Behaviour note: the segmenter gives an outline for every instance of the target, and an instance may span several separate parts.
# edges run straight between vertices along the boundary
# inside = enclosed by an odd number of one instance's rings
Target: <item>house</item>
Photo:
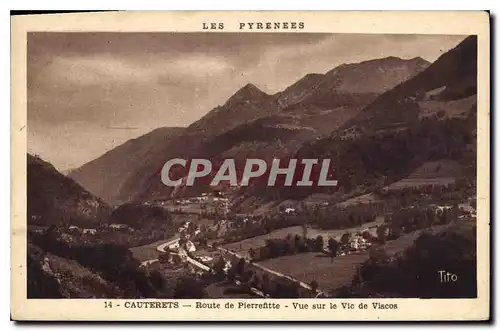
[[[179,246],[179,241],[176,241],[175,243],[169,246],[169,249],[174,250],[174,251],[179,249],[180,245]]]
[[[194,252],[196,251],[196,247],[195,247],[194,243],[190,242],[192,241],[187,241],[186,244],[186,248],[187,252]]]
[[[112,223],[114,224],[110,224],[109,227],[115,229],[123,229],[129,227],[125,224],[120,224]]]
[[[459,204],[459,209],[464,212],[471,214],[475,213],[475,210],[471,205],[463,203],[461,204]]]
[[[199,259],[202,263],[209,263],[209,262],[213,261],[213,258],[209,256],[200,256]]]
[[[159,264],[159,259],[151,259],[153,260],[148,260],[141,262],[140,267],[145,267],[143,268],[149,267],[153,267],[157,264]]]

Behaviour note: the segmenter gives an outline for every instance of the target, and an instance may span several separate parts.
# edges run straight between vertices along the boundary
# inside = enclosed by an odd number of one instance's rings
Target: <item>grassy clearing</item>
[[[377,199],[374,193],[367,193],[369,194],[365,194],[348,199],[337,204],[337,206],[344,208],[345,208],[351,205],[375,203],[381,201],[380,199]]]
[[[248,257],[248,251],[251,247],[254,249],[265,246],[266,240],[276,238],[283,239],[290,233],[293,237],[297,234],[302,236],[303,232],[301,226],[294,226],[275,230],[267,234],[224,245],[225,248],[233,251],[241,255]],[[363,224],[362,226],[344,229],[337,229],[327,230],[308,228],[308,238],[316,238],[319,234],[325,239],[332,237],[339,241],[343,233],[349,232],[353,233],[367,229],[371,227],[375,227],[383,223],[383,219],[380,220]]]
[[[425,162],[424,164],[416,169],[407,177],[388,186],[388,189],[395,190],[407,187],[415,187],[429,185],[447,185],[454,182],[459,177],[463,175],[463,167],[456,161],[445,159],[442,160]]]
[[[242,292],[239,287],[233,284],[228,284],[225,282],[220,282],[218,283],[211,284],[205,288],[208,298],[219,299],[244,299],[261,298],[252,294]]]
[[[457,100],[450,101],[444,102],[446,101],[428,100],[419,102],[419,105],[422,110],[419,115],[421,118],[424,117],[439,113],[441,111],[445,113],[447,117],[465,116],[469,113],[474,109],[477,102],[477,97],[478,96],[474,95],[469,97]]]
[[[174,236],[167,239],[162,240],[151,243],[146,245],[130,248],[130,250],[135,259],[139,260],[140,262],[148,260],[156,259],[159,257],[159,253],[156,248],[160,245],[164,243],[175,239],[178,236]]]
[[[318,283],[320,288],[323,290],[333,289],[350,283],[356,271],[356,267],[368,259],[368,252],[362,252],[355,254],[337,257],[333,261],[327,256],[320,253],[311,252],[294,255],[285,256],[274,259],[258,262],[262,265],[268,268],[285,274],[309,284],[315,279]]]
[[[455,182],[455,178],[451,177],[444,177],[440,178],[412,178],[414,179],[409,178],[403,179],[388,186],[388,189],[392,190],[396,190],[401,189],[408,187],[418,187],[430,185],[440,186],[444,186]]]
[[[338,288],[342,286],[350,284],[355,274],[357,267],[369,258],[369,251],[364,251],[358,253],[334,258],[333,263],[329,257],[321,253],[312,252],[286,256],[259,262],[262,265],[268,268],[285,274],[310,284],[314,279],[319,283],[319,287],[323,290],[329,290]],[[387,253],[391,255],[402,251],[411,246],[423,230],[419,230],[402,236],[395,240],[387,242],[384,246]],[[434,226],[429,230],[435,233],[443,230],[448,225]]]

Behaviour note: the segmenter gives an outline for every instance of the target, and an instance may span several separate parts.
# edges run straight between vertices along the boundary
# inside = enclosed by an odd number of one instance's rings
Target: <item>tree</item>
[[[204,284],[200,281],[191,276],[186,276],[179,279],[175,287],[174,294],[174,299],[200,299],[206,296],[205,288]]]
[[[167,249],[164,253],[159,256],[159,260],[160,264],[164,265],[168,263],[169,262],[170,254],[170,253]]]
[[[289,254],[295,254],[297,249],[295,243],[295,239],[293,235],[289,233],[286,237],[285,239],[287,247],[286,248],[286,253]]]
[[[401,224],[395,223],[391,223],[390,228],[390,236],[392,239],[396,239],[400,237],[402,232],[402,228]]]
[[[378,241],[382,244],[384,244],[386,240],[386,227],[387,226],[381,225],[377,227],[377,233]]]
[[[181,257],[177,254],[173,254],[172,257],[174,265],[175,264],[180,264],[182,261]]]
[[[331,262],[333,262],[333,258],[337,256],[338,246],[339,246],[337,241],[333,238],[329,238],[328,243],[328,247],[331,259]]]
[[[226,274],[228,282],[233,283],[236,277],[236,264],[231,264],[231,267],[227,270],[227,274]]]
[[[260,287],[263,292],[267,294],[270,294],[270,279],[268,273],[264,273],[261,280]]]
[[[218,278],[222,278],[224,275],[224,271],[225,263],[224,259],[220,256],[215,260],[213,267],[213,269],[215,273]]]
[[[362,232],[362,238],[370,242],[373,241],[373,237],[370,232],[371,231],[366,230]]]
[[[245,259],[241,258],[240,258],[236,266],[236,273],[241,276],[243,273],[245,269]]]
[[[256,256],[255,250],[252,248],[250,248],[249,251],[249,255],[251,260],[254,260],[255,258],[255,254]]]
[[[317,293],[318,285],[317,281],[315,280],[313,280],[310,285],[313,292],[315,294]]]
[[[372,247],[369,251],[369,259],[373,262],[378,263],[382,263],[386,261],[389,257],[389,256],[383,247],[379,246],[377,247]]]
[[[307,226],[307,224],[305,220],[302,225],[302,235],[305,240],[307,240],[308,231]]]
[[[294,245],[297,251],[299,252],[303,252],[304,250],[304,243],[303,239],[300,235],[296,234],[294,238]]]
[[[322,236],[320,235],[318,235],[315,242],[315,250],[319,252],[321,252],[323,250],[324,244],[324,240]]]
[[[351,237],[351,234],[348,232],[347,232],[343,234],[341,238],[340,243],[344,246],[345,246],[349,245]]]

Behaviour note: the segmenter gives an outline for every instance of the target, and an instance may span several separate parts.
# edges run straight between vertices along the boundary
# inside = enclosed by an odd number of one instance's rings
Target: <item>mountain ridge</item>
[[[251,83],[246,84],[238,89],[223,105],[214,108],[200,119],[190,125],[180,134],[156,149],[157,156],[152,154],[117,184],[111,184],[115,189],[105,195],[106,200],[116,204],[148,196],[148,192],[158,190],[165,191],[160,186],[159,174],[163,164],[167,159],[179,157],[188,159],[205,155],[207,150],[220,151],[226,157],[231,157],[233,152],[242,155],[255,155],[254,151],[248,154],[245,150],[251,145],[258,150],[260,145],[245,138],[252,127],[265,136],[277,132],[286,133],[288,143],[281,141],[266,149],[266,153],[290,151],[298,147],[301,140],[308,140],[335,129],[356,114],[364,107],[374,100],[380,93],[390,86],[396,85],[420,72],[428,63],[418,58],[406,60],[394,57],[389,57],[338,66],[322,74],[311,73],[306,75],[282,91],[272,95],[267,94]],[[390,75],[382,87],[372,84],[361,91],[357,90],[362,82],[370,81],[366,77],[372,77],[372,81],[380,81],[390,68],[394,68],[395,73]],[[231,136],[234,143],[216,146],[227,132],[242,133],[245,137]],[[94,181],[100,182],[105,174],[104,170]],[[252,124],[255,120],[276,118],[270,122],[266,120]],[[368,68],[368,73],[357,67]],[[79,178],[82,185],[86,181]],[[88,177],[96,176],[89,172]],[[295,138],[289,136],[293,133]]]

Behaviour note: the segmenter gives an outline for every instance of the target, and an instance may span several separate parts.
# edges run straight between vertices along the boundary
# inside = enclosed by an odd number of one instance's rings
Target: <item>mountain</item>
[[[42,232],[28,232],[27,261],[27,298],[158,298],[173,297],[171,287],[167,286],[170,280],[167,276],[157,271],[149,273],[145,269],[140,267],[140,262],[134,258],[130,250],[124,246],[106,243],[80,245],[68,240],[69,234],[50,228]]]
[[[207,158],[218,163],[226,158],[235,158],[237,163],[244,163],[245,158],[254,157],[269,160],[275,157],[284,157],[294,153],[302,143],[316,138],[335,129],[354,116],[373,100],[386,88],[395,86],[404,80],[415,75],[428,65],[426,61],[419,59],[404,60],[397,58],[387,58],[340,66],[323,75],[317,74],[307,75],[282,92],[270,96],[257,89],[254,85],[249,84],[238,91],[220,108],[214,109],[199,121],[190,126],[187,130],[194,130],[203,136],[199,141],[197,149],[192,149],[189,158]],[[157,173],[149,177],[137,198],[146,199],[156,196],[169,196],[171,189],[163,186]],[[365,87],[360,93],[356,92],[362,82],[368,80],[367,76],[374,76],[376,80],[385,75],[389,76],[380,87]],[[187,195],[196,194],[209,188],[205,187],[196,187],[183,192]],[[176,152],[173,157],[186,154]]]
[[[109,208],[105,202],[91,194],[78,184],[71,179],[61,174],[50,164],[35,156],[27,154],[27,196],[28,218],[28,225],[82,224],[80,225],[93,224],[99,224],[102,218],[106,217],[109,212]]]
[[[395,57],[386,57],[388,58],[377,59],[355,63],[341,65],[331,70],[325,74],[309,74],[289,87],[279,94],[278,99],[278,104],[285,109],[293,105],[322,104],[328,107],[333,107],[342,105],[342,101],[347,99],[351,105],[356,100],[356,96],[361,97],[374,97],[394,87],[398,84],[412,77],[427,67],[429,63],[421,58],[417,58],[406,60]]]
[[[177,137],[181,136],[185,128],[173,127],[162,127],[137,138],[129,140],[99,157],[70,172],[68,176],[86,188],[95,195],[110,203],[114,203],[127,178],[138,171],[142,165],[152,158],[161,153],[164,146]]]
[[[445,108],[445,103],[457,100],[463,100],[476,95],[477,87],[477,36],[469,36],[454,48],[442,55],[425,70],[383,94],[367,107],[360,116],[352,121],[364,127],[378,128],[393,124],[406,122],[417,117],[433,104],[426,101],[441,102]],[[473,101],[465,111],[475,108]]]
[[[393,57],[342,65],[324,74],[309,74],[276,95],[268,95],[251,83],[242,87],[221,106],[216,107],[184,130],[159,144],[144,157],[140,148],[128,142],[124,144],[131,150],[125,155],[118,148],[72,172],[71,177],[110,203],[116,204],[134,200],[148,199],[152,197],[170,195],[171,188],[164,187],[160,180],[160,171],[165,161],[172,158],[183,158],[188,159],[201,157],[216,160],[227,158],[243,159],[252,156],[266,159],[282,155],[290,155],[304,142],[314,139],[334,130],[355,116],[381,93],[422,71],[429,64],[420,58],[408,60]],[[139,140],[148,143],[155,140],[146,140],[143,135]],[[141,158],[141,162],[131,161],[133,157]],[[383,84],[377,85],[378,80]],[[139,152],[133,150],[137,147]]]
[[[320,188],[281,188],[252,191],[252,193],[269,198],[279,196],[283,198],[302,198],[311,194],[320,192],[331,193],[340,191],[347,192],[366,192],[402,179],[428,161],[451,160],[458,162],[466,171],[466,175],[471,181],[475,179],[476,109],[476,70],[477,40],[474,35],[463,40],[458,46],[444,54],[424,70],[379,96],[355,116],[325,137],[304,143],[293,157],[299,158],[332,159],[339,184],[339,188],[325,190]]]
[[[27,154],[27,196],[28,214],[27,249],[27,298],[124,298],[161,297],[165,293],[163,287],[165,280],[160,274],[150,275],[139,267],[140,263],[134,258],[127,246],[115,243],[112,236],[107,237],[95,232],[89,235],[78,231],[88,229],[95,231],[104,231],[111,209],[100,199],[95,197],[71,179],[61,174],[50,164],[35,156]],[[122,238],[127,234],[117,233]],[[152,224],[152,218],[148,218],[148,222]],[[72,228],[80,230],[75,232]]]
[[[261,91],[254,84],[247,84],[236,92],[235,94],[228,99],[224,105],[215,108],[209,112],[199,120],[189,126],[188,130],[192,132],[198,132],[204,135],[215,135],[229,130],[241,124],[255,120],[262,117],[270,115],[279,111],[279,107],[275,102],[275,98]]]

